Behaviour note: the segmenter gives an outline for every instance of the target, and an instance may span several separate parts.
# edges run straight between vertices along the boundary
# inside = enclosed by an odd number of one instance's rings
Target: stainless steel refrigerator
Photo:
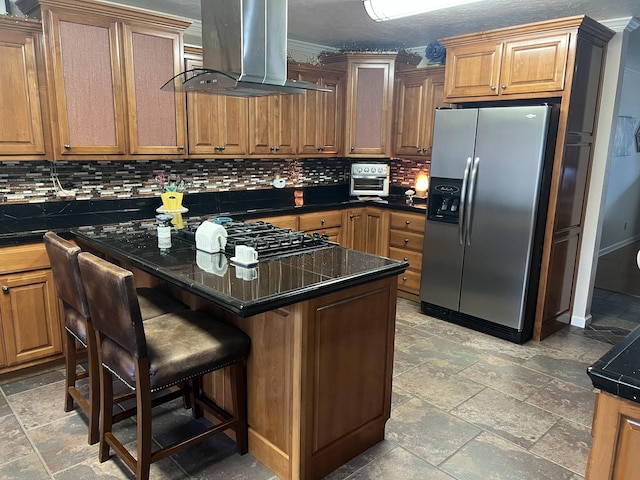
[[[549,171],[555,135],[553,124],[555,115],[552,107],[535,105],[438,110],[435,115],[434,138],[430,172],[431,176],[425,229],[420,297],[421,308],[424,313],[519,343],[527,341],[532,335],[549,180]]]

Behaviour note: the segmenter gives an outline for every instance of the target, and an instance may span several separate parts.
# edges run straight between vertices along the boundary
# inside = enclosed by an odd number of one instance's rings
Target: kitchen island
[[[174,235],[170,250],[158,250],[153,219],[113,225],[77,228],[72,233],[83,249],[93,251],[134,271],[137,282],[165,285],[169,291],[195,308],[205,310],[239,327],[252,338],[252,350],[248,362],[249,452],[282,479],[314,479],[321,478],[383,439],[385,423],[390,417],[397,277],[409,264],[329,244],[307,252],[261,259],[253,269],[234,266],[224,254],[205,254],[196,251],[193,243]],[[206,389],[228,409],[228,390],[225,372],[208,377]]]

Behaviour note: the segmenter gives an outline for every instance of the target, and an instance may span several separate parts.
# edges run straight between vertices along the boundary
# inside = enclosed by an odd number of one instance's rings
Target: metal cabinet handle
[[[423,148],[422,151],[422,153],[426,154],[427,153],[428,153],[430,149],[428,148]]]
[[[404,257],[403,260],[404,261],[408,261],[408,257]]]
[[[407,279],[406,275],[405,277],[404,275],[402,278],[403,281],[406,281]]]
[[[504,84],[501,86],[502,90],[506,90],[507,89],[507,85],[505,84]]]
[[[220,146],[220,150],[223,151],[227,148],[223,145],[224,146]]]
[[[417,149],[417,153],[420,154],[422,150],[419,146]]]
[[[407,238],[405,238],[404,241],[405,244],[409,243],[409,239]]]
[[[274,145],[273,147],[272,145],[270,148],[270,152],[271,150],[273,152],[275,149]]]
[[[497,90],[496,89],[496,86],[493,86],[493,85],[489,88],[493,91]]]
[[[182,145],[180,145],[176,147],[178,148],[176,149],[180,150],[184,150],[185,147]]]
[[[410,225],[411,221],[409,220],[407,220],[405,221],[406,225]]]
[[[321,219],[321,225],[324,225],[325,223],[325,219]]]
[[[65,144],[62,146],[66,149],[70,149],[71,147],[71,145],[69,144]]]
[[[3,293],[5,293],[5,294],[9,292],[9,287],[5,285],[2,288]]]
[[[354,152],[355,148],[356,147],[352,146],[350,148],[350,152]]]

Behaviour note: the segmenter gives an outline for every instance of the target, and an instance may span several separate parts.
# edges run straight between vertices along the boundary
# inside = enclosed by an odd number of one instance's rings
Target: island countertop
[[[160,250],[157,244],[156,223],[153,219],[90,227],[80,227],[70,231],[81,244],[87,244],[92,248],[126,260],[128,264],[177,286],[185,289],[241,317],[247,317],[339,290],[400,274],[408,267],[408,263],[341,247],[335,244],[309,252],[283,255],[275,258],[260,259],[255,267],[249,268],[234,265],[224,253],[209,254],[196,250],[195,245],[174,232],[170,250]]]

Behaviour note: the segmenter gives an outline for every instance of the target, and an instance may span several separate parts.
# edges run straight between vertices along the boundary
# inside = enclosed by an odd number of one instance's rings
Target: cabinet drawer
[[[389,256],[390,258],[402,261],[408,261],[410,265],[409,269],[416,271],[421,271],[422,261],[422,253],[413,251],[406,249],[402,249],[391,247],[389,249]]]
[[[334,227],[340,227],[341,223],[342,211],[331,211],[329,212],[321,212],[301,215],[299,218],[299,227],[301,231],[315,230]]]
[[[312,234],[316,233],[320,235],[326,235],[331,242],[340,243],[341,228],[337,227],[332,228],[322,229],[308,231],[305,233]]]
[[[298,222],[298,215],[284,215],[286,216],[270,217],[258,219],[265,222],[270,223],[275,226],[285,228],[289,228],[293,231],[299,231]],[[256,221],[255,219],[251,221]]]
[[[420,280],[421,276],[420,273],[408,270],[398,276],[398,289],[417,295],[419,295],[420,291]]]
[[[35,243],[33,244],[10,246],[0,248],[0,274],[16,272],[20,272],[45,268],[50,267],[49,260],[43,243]]]
[[[422,234],[424,233],[425,223],[425,215],[395,212],[392,212],[390,216],[390,225],[392,229],[406,231],[416,232]]]
[[[392,229],[390,232],[390,246],[393,247],[408,249],[413,250],[418,252],[422,252],[424,235],[405,231],[400,231]]]

